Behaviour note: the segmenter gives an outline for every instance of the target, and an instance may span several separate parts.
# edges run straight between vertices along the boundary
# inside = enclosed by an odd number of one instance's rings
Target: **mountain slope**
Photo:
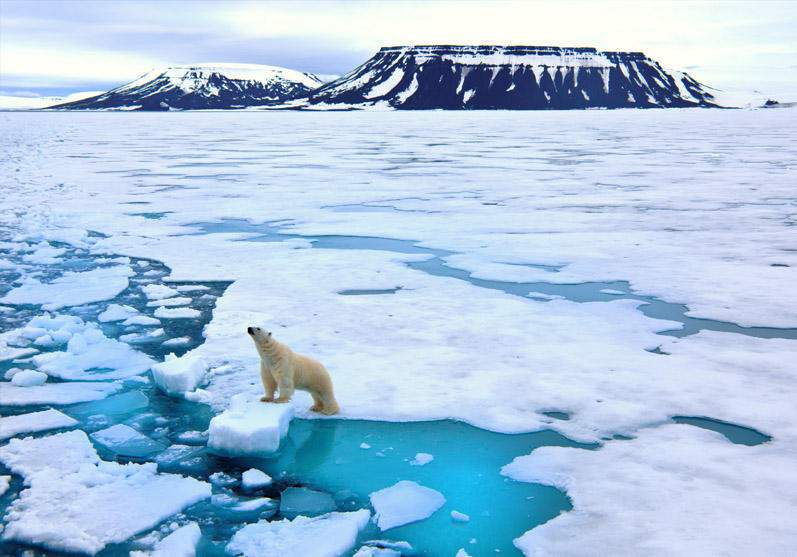
[[[398,109],[564,109],[597,107],[612,108],[634,107],[639,108],[665,107],[718,106],[706,88],[685,73],[669,74],[655,61],[638,52],[600,52],[593,48],[573,48],[518,46],[460,46],[433,45],[408,47],[386,47],[352,72],[311,92],[307,101],[312,105],[354,105],[387,104]]]
[[[323,83],[313,75],[279,67],[245,64],[199,64],[195,65],[176,66],[154,70],[132,82],[96,96],[74,102],[64,103],[50,107],[60,109],[120,109],[165,110],[170,108],[185,109],[222,109],[264,105],[278,103],[305,95]]]

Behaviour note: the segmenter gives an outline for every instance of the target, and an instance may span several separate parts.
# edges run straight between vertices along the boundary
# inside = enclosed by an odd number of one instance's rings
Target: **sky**
[[[255,63],[286,67],[328,77],[345,74],[369,58],[381,46],[420,44],[469,44],[591,46],[603,50],[643,51],[667,68],[685,70],[697,80],[723,90],[748,91],[757,90],[777,98],[797,99],[797,0],[727,1],[599,1],[462,1],[431,0],[423,1],[330,1],[75,0],[0,0],[0,95],[63,95],[74,92],[104,90],[129,82],[156,67],[207,62]]]

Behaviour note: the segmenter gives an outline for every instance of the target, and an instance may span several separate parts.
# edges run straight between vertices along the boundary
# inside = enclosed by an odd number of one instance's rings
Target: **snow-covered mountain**
[[[387,105],[401,109],[564,109],[597,107],[614,108],[630,108],[718,106],[712,94],[702,85],[685,73],[665,71],[658,63],[639,52],[600,52],[593,48],[572,48],[521,46],[430,46],[383,47],[376,55],[348,74],[313,91],[307,102],[318,107],[354,105]]]
[[[305,95],[322,84],[318,78],[311,74],[273,66],[228,63],[224,64],[203,64],[176,66],[153,70],[132,82],[87,99],[57,105],[51,108],[68,109],[115,109],[166,110],[170,108],[183,109],[223,109],[279,103]]]

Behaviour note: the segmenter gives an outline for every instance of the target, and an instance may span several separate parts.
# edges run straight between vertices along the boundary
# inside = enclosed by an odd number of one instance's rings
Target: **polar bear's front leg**
[[[289,402],[294,392],[295,387],[292,380],[284,375],[280,378],[279,387],[279,397],[273,401],[276,403],[285,403]]]
[[[261,378],[265,392],[265,396],[261,397],[261,402],[270,402],[274,400],[274,394],[277,388],[277,384],[271,373],[263,362],[261,362],[260,370]]]

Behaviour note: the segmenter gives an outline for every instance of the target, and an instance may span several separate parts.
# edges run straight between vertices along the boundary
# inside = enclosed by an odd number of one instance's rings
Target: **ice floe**
[[[194,557],[202,534],[199,526],[196,522],[191,522],[178,528],[168,535],[156,543],[152,551],[134,551],[130,553],[130,557]]]
[[[11,304],[40,304],[44,310],[55,310],[65,307],[112,299],[128,287],[128,277],[134,273],[128,266],[119,265],[111,267],[100,268],[82,272],[68,272],[48,283],[43,283],[32,277],[24,277],[22,285],[11,290],[2,298],[0,302]]]
[[[189,505],[210,496],[210,485],[194,479],[170,474],[158,474],[154,463],[121,465],[100,460],[84,431],[75,431],[41,438],[12,439],[6,447],[0,447],[0,460],[14,472],[23,475],[26,488],[9,506],[5,517],[6,525],[2,539],[32,544],[56,551],[95,554],[111,543],[118,543],[150,528]]]
[[[135,316],[140,312],[131,306],[116,304],[109,304],[106,310],[98,315],[98,320],[101,322],[106,322],[123,321]]]
[[[19,372],[15,373],[11,379],[12,384],[18,387],[30,387],[43,385],[47,380],[48,376],[44,373],[31,370],[20,370]]]
[[[335,512],[312,518],[300,516],[292,520],[284,520],[269,522],[262,520],[256,523],[245,526],[236,533],[226,547],[227,552],[233,555],[241,555],[245,557],[259,557],[263,555],[300,555],[304,557],[338,557],[353,548],[358,534],[369,522],[370,513],[367,509],[345,513]]]
[[[3,417],[0,417],[0,441],[24,433],[28,433],[37,432],[60,428],[71,427],[78,424],[78,421],[54,409],[49,410]]]
[[[272,478],[260,470],[253,468],[242,473],[242,486],[244,490],[255,490],[270,485],[272,482]]]
[[[254,455],[267,455],[277,450],[281,440],[287,433],[289,424],[295,414],[292,404],[282,404],[257,402],[247,402],[240,396],[232,401],[231,408],[211,419],[209,427],[208,449],[216,453],[231,456]]]
[[[182,307],[169,308],[165,307],[158,307],[154,313],[155,317],[163,319],[192,319],[200,316],[201,312],[192,308]]]
[[[91,439],[113,452],[116,455],[133,458],[147,458],[163,451],[166,447],[164,444],[154,440],[140,433],[128,425],[122,424],[118,424],[95,432],[90,435]]]
[[[378,526],[383,531],[410,523],[426,519],[446,503],[445,497],[437,491],[420,485],[414,481],[403,480],[390,487],[375,492],[370,494],[371,503],[375,511],[375,518]]]
[[[94,382],[68,383],[50,383],[33,387],[17,387],[8,382],[0,382],[0,399],[3,405],[18,406],[40,404],[71,404],[80,402],[93,401],[105,398],[122,387],[120,383]]]
[[[315,516],[327,513],[336,510],[336,505],[333,497],[326,493],[317,491],[302,487],[289,487],[282,491],[280,498],[280,513],[287,518],[292,518],[298,515],[311,516]]]
[[[181,395],[194,390],[201,384],[205,377],[207,370],[205,362],[198,356],[189,354],[179,357],[170,353],[163,362],[152,365],[152,374],[155,384],[169,395]]]
[[[428,453],[417,453],[414,458],[414,459],[410,461],[410,465],[415,466],[423,466],[433,461],[434,460],[434,456]]]

